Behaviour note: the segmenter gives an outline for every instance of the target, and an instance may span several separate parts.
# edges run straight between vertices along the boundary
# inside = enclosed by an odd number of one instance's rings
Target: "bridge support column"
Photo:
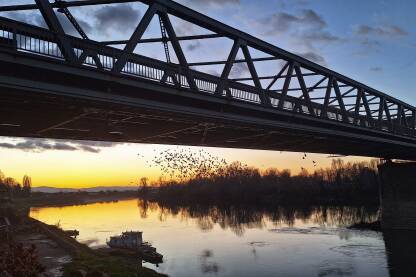
[[[407,162],[399,163],[390,161],[379,166],[381,203],[381,225],[384,230],[416,230],[416,162]]]

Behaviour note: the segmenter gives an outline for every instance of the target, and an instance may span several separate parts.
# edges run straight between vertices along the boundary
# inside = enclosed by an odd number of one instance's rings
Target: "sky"
[[[371,0],[367,1],[281,0],[182,0],[178,2],[284,49],[304,57],[413,105],[416,105],[416,94],[412,92],[416,75],[416,32],[415,1],[393,1]],[[146,165],[145,160],[150,160],[155,150],[160,151],[168,146],[39,140],[0,138],[0,169],[7,175],[20,180],[24,174],[31,175],[35,186],[84,187],[103,185],[134,185],[142,175],[155,179],[161,172]],[[125,4],[75,8],[70,9],[90,38],[98,41],[128,39],[148,6],[138,3]],[[245,150],[211,149],[206,150],[230,161],[237,160],[262,168],[272,167],[289,168],[295,173],[302,167],[313,170],[312,160],[317,161],[319,166],[328,167],[332,159],[325,155],[309,155],[307,159],[302,159],[302,153]],[[183,42],[182,46],[189,62],[204,61],[208,59],[225,59],[232,44],[228,39],[217,39],[211,41]],[[3,16],[41,26],[46,26],[38,11],[2,13]],[[194,35],[208,32],[199,27],[171,17],[177,35]],[[161,43],[137,46],[135,52],[155,58],[165,59]],[[144,37],[155,37],[160,36],[157,22],[153,21]],[[235,77],[245,77],[248,69],[234,66],[231,75]],[[58,14],[67,33],[77,35],[68,21]],[[213,66],[197,69],[212,74],[220,74],[221,68]],[[266,64],[258,70],[260,75],[269,75],[274,65]],[[0,1],[0,5],[34,3],[29,0]],[[345,160],[362,160],[363,158],[349,157]],[[253,57],[261,54],[252,52]],[[197,151],[194,147],[188,151]],[[143,153],[143,157],[136,154]]]

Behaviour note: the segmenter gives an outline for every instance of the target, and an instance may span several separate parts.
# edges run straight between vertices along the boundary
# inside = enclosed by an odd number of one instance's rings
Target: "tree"
[[[142,177],[140,180],[140,188],[142,189],[140,189],[142,193],[146,193],[148,189],[148,178],[146,177]]]
[[[0,171],[0,194],[3,193],[7,192],[8,191],[6,186],[4,182],[5,176],[1,170]]]
[[[31,177],[27,176],[26,174],[23,178],[23,184],[22,182],[23,186],[22,191],[23,195],[27,197],[30,196],[32,183]]]

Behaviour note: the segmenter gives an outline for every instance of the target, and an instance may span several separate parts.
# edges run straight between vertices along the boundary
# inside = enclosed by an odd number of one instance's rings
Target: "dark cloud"
[[[54,141],[42,139],[26,139],[19,142],[6,142],[0,143],[0,148],[11,149],[16,149],[24,151],[33,152],[41,152],[49,150],[74,151],[82,151],[92,153],[99,153],[103,147],[110,147],[116,144],[115,143],[109,142],[78,141]]]
[[[0,143],[0,148],[15,149],[23,150],[24,151],[28,151],[41,152],[47,150],[60,150],[73,151],[78,149],[74,146],[69,144],[58,142],[56,143],[44,141],[33,139],[29,139],[22,142],[14,143],[16,144],[10,143]]]
[[[87,145],[81,145],[83,144],[79,145],[78,144],[78,148],[83,151],[93,153],[99,153],[101,150],[99,148],[95,148]]]
[[[75,36],[79,36],[79,34],[67,18],[63,14],[59,13],[57,13],[59,19],[62,25],[62,26],[67,34]],[[87,35],[92,32],[93,28],[88,22],[78,17],[76,17],[76,20],[83,30]]]
[[[266,35],[280,36],[278,38],[286,37],[297,51],[302,53],[300,55],[312,61],[326,66],[325,58],[320,53],[321,46],[341,41],[343,39],[331,33],[326,29],[328,25],[324,18],[311,9],[305,9],[297,13],[293,13],[279,12],[254,22],[254,26],[257,26],[259,31]]]
[[[96,28],[107,33],[112,30],[116,30],[121,32],[125,32],[127,26],[137,25],[139,21],[140,15],[140,11],[135,9],[130,5],[127,4],[123,5],[106,6],[101,8],[96,11],[94,15],[96,20]]]
[[[186,47],[189,51],[193,51],[200,48],[202,46],[200,42],[198,41],[196,41],[190,44]]]
[[[323,43],[328,43],[335,42],[341,40],[340,37],[333,35],[330,33],[326,31],[321,31],[317,32],[309,32],[301,35],[302,39],[310,43],[318,42]]]
[[[371,66],[370,71],[377,72],[382,72],[383,70],[383,68],[379,66],[375,66],[377,67],[372,67]]]
[[[297,53],[297,55],[298,55],[313,62],[323,65],[325,65],[327,64],[325,58],[319,54],[314,52],[305,52],[303,53]]]
[[[240,4],[240,0],[183,0],[178,2],[181,2],[182,4],[189,5],[189,4],[196,5],[200,5],[207,6],[207,5],[211,6],[218,7],[226,5],[236,5]]]
[[[266,34],[269,35],[286,33],[292,31],[296,29],[306,29],[310,30],[313,29],[318,30],[322,30],[327,25],[323,18],[314,11],[310,9],[307,9],[302,11],[300,15],[295,15],[283,12],[275,13],[265,18],[261,19],[257,21],[261,26]]]
[[[15,20],[19,21],[33,25],[39,26],[43,28],[48,28],[43,18],[40,13],[36,12],[10,12],[4,14],[5,16]],[[80,36],[76,30],[63,13],[55,12],[63,28],[67,34],[75,36]],[[87,34],[93,30],[92,26],[86,21],[76,16],[77,23],[78,22],[82,28]]]
[[[366,38],[360,42],[360,44],[366,47],[371,48],[376,48],[380,46],[381,46],[381,42],[377,40],[371,40],[367,38]]]
[[[359,25],[359,26],[355,28],[354,32],[359,35],[366,36],[371,36],[392,37],[398,37],[407,36],[408,34],[409,33],[400,27],[395,25],[390,25],[374,27],[367,25]]]

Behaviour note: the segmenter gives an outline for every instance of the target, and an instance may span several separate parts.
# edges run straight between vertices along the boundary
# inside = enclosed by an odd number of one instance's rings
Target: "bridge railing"
[[[184,57],[177,63],[169,63],[105,45],[95,41],[75,37],[4,18],[0,18],[0,47],[5,51],[13,51],[47,58],[53,61],[113,74],[135,78],[195,93],[201,93],[215,97],[226,98],[231,101],[240,101],[293,114],[314,117],[323,120],[334,121],[344,125],[376,130],[402,136],[415,137],[416,111],[414,107],[306,60],[264,43],[240,32],[233,33],[228,26],[212,23],[212,31],[217,31],[222,28],[221,35],[235,40],[221,77],[192,69]],[[168,12],[192,21],[196,24],[202,20],[204,27],[210,27],[210,22],[206,17],[201,18],[181,6],[175,10],[177,5],[169,1],[161,0],[156,4],[150,5],[142,20],[150,20],[153,15],[159,14],[170,31],[170,40],[175,47],[175,35],[170,27]],[[251,58],[249,48],[260,50],[269,55],[274,55],[276,59],[282,60],[285,64],[279,74],[271,77],[273,80],[266,90],[260,82],[260,78],[270,78],[257,76],[254,64],[255,59]],[[252,80],[254,85],[244,84],[245,78],[231,79],[228,73],[236,60],[235,52],[242,49],[251,74],[247,80]],[[322,77],[318,82],[311,84],[305,81],[308,75]],[[278,88],[271,86],[277,80],[285,81]],[[181,57],[180,44],[177,43],[175,49],[177,56]],[[324,92],[322,97],[313,96],[314,91]],[[293,80],[298,81],[298,86],[290,85]],[[291,92],[296,92],[300,95],[294,96]]]

